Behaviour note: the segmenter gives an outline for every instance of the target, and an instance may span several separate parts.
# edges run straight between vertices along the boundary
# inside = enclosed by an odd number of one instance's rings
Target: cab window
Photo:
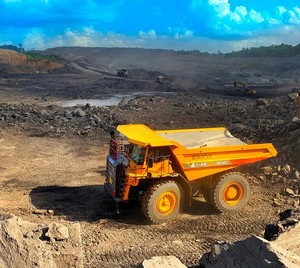
[[[141,147],[137,145],[134,145],[133,147],[132,156],[131,154],[131,159],[134,163],[138,165],[142,165],[144,161],[146,150],[146,149]]]
[[[156,147],[149,149],[149,151],[148,158],[153,160],[154,163],[160,162],[164,160],[169,158],[170,156],[170,151],[168,147]]]

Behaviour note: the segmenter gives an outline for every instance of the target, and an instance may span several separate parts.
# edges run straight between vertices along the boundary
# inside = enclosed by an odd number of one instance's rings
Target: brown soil
[[[63,64],[58,62],[52,61],[45,59],[32,59],[25,54],[20,53],[10,50],[4,49],[0,49],[0,78],[1,74],[14,73],[47,73],[53,70],[58,70],[62,68]]]
[[[248,121],[243,123],[247,125],[258,114],[265,118],[261,109],[251,117],[246,107],[255,106],[256,99],[235,96],[231,97],[220,94],[220,84],[214,84],[203,86],[202,90],[196,89],[201,78],[204,85],[209,82],[205,77],[190,80],[186,69],[184,77],[178,77],[173,67],[169,74],[167,68],[157,65],[157,72],[172,76],[171,84],[157,84],[150,73],[154,71],[153,61],[147,71],[145,58],[143,68],[138,64],[131,69],[137,70],[128,79],[117,77],[106,63],[97,64],[93,53],[82,50],[77,55],[69,49],[71,72],[57,74],[33,75],[28,74],[22,75],[10,74],[0,81],[1,107],[6,107],[7,111],[22,109],[10,120],[0,114],[0,122],[4,122],[0,131],[0,214],[12,213],[31,222],[50,222],[62,220],[80,223],[82,232],[82,243],[84,258],[84,267],[135,267],[145,259],[158,255],[174,255],[187,265],[195,266],[203,253],[209,249],[212,242],[219,240],[235,241],[250,235],[259,235],[264,229],[265,225],[276,220],[278,212],[294,205],[295,197],[280,195],[287,185],[266,179],[259,179],[259,166],[251,166],[240,170],[246,174],[251,186],[252,195],[249,204],[240,212],[232,214],[218,214],[201,198],[194,200],[191,208],[187,209],[174,221],[160,225],[151,225],[143,216],[137,203],[122,204],[120,214],[115,213],[115,204],[105,193],[103,188],[109,130],[119,123],[145,123],[154,128],[181,128],[226,125],[234,122],[237,111],[244,114]],[[103,115],[105,125],[83,133],[75,125],[65,128],[67,121],[58,127],[56,122],[51,131],[47,127],[57,118],[62,122],[62,114],[67,114],[69,109],[53,106],[58,101],[80,98],[101,98],[128,92],[157,92],[152,96],[142,97],[120,106],[91,111]],[[272,142],[263,123],[259,126],[263,133],[260,137],[236,133],[241,138],[256,141]],[[295,78],[291,77],[289,82],[274,84],[273,89],[280,88],[283,92],[295,86]],[[214,81],[215,58],[211,67],[207,58],[204,68],[209,76],[209,80]],[[36,209],[54,209],[54,216],[35,214]],[[225,84],[229,83],[227,71],[221,72],[218,66],[219,75]],[[175,94],[169,97],[160,93],[171,91]],[[220,110],[225,104],[228,114],[224,115]],[[281,163],[281,158],[264,164]],[[259,66],[267,77],[272,74]],[[30,116],[19,121],[21,114],[25,118],[30,108]],[[279,195],[281,202],[274,205],[274,201]],[[238,68],[244,59],[239,59],[238,65],[230,68]],[[270,101],[275,97],[270,90]],[[88,64],[78,60],[84,57]],[[123,62],[122,68],[131,64]],[[80,121],[80,128],[86,123]],[[194,64],[196,59],[189,59]],[[202,106],[209,106],[203,111]],[[237,109],[245,109],[243,113]]]

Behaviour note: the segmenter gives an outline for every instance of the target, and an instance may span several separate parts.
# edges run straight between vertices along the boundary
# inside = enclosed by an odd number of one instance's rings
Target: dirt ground
[[[109,132],[101,131],[93,135],[75,135],[66,132],[58,136],[37,135],[17,124],[2,128],[0,134],[0,214],[14,214],[32,222],[49,222],[63,220],[74,222],[79,222],[81,226],[84,258],[84,267],[137,267],[144,259],[159,255],[175,255],[187,266],[196,266],[202,254],[206,252],[214,241],[235,241],[254,234],[261,234],[266,224],[276,221],[278,212],[290,207],[294,200],[288,198],[278,206],[273,205],[273,200],[285,186],[254,177],[249,168],[244,170],[251,185],[251,199],[248,205],[240,212],[232,214],[220,214],[213,211],[203,199],[194,200],[192,206],[184,211],[175,221],[160,225],[152,225],[144,217],[137,203],[122,204],[120,214],[116,214],[114,202],[106,195],[103,188]],[[0,95],[2,104],[18,105],[22,103],[39,107],[47,107],[60,101],[69,99],[107,97],[119,93],[130,91],[161,92],[162,87],[151,79],[147,82],[139,77],[126,79],[104,74],[99,75],[99,66],[93,64],[95,73],[90,72],[85,64],[78,67],[78,61],[74,61],[73,67],[77,72],[39,75],[34,74],[14,75],[1,79]],[[224,115],[199,115],[191,111],[192,102],[179,104],[171,109],[162,109],[167,103],[163,102],[150,110],[130,105],[129,110],[119,109],[118,117],[124,116],[127,122],[145,122],[157,128],[196,127],[202,127],[201,117],[206,127],[210,122],[223,125]],[[182,82],[179,88],[178,84],[164,85],[163,90],[181,94],[181,100],[188,100],[203,97],[204,91],[195,92],[195,88],[187,90]],[[234,99],[235,103],[246,105],[256,100],[241,97]],[[55,215],[41,215],[34,212],[40,209],[52,209]],[[209,99],[223,99],[223,95],[215,94]],[[151,103],[151,95],[144,102]],[[180,119],[186,118],[186,122]]]
[[[158,255],[175,255],[188,265],[196,265],[199,257],[210,248],[210,243],[217,240],[232,241],[246,237],[251,234],[260,234],[267,223],[272,222],[276,219],[278,210],[270,205],[270,198],[273,194],[272,189],[251,177],[252,195],[249,205],[241,212],[231,215],[222,215],[212,212],[207,204],[202,200],[195,201],[192,207],[179,216],[176,221],[161,225],[151,225],[144,218],[137,204],[123,204],[120,216],[114,212],[114,203],[105,195],[103,187],[107,146],[103,141],[78,138],[59,139],[39,138],[10,133],[2,133],[0,142],[1,160],[1,185],[0,210],[2,214],[12,213],[32,222],[48,222],[62,218],[68,221],[79,221],[82,228],[82,233],[85,267],[124,267],[131,265],[138,265],[143,259]],[[55,216],[49,217],[33,214],[36,209],[51,209],[55,211]]]

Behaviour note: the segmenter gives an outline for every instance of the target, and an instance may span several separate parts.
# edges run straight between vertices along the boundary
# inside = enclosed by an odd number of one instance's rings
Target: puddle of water
[[[60,106],[65,107],[70,107],[78,105],[85,105],[88,103],[93,106],[101,107],[106,106],[115,106],[119,104],[122,100],[128,101],[135,98],[139,96],[151,96],[157,94],[163,94],[160,92],[145,92],[141,93],[134,93],[126,95],[124,94],[116,95],[113,97],[105,99],[75,99],[73,100],[63,101],[56,103]],[[167,92],[164,94],[172,94],[172,92]]]
[[[125,98],[121,97],[115,97],[117,96],[106,99],[77,99],[66,101],[59,102],[58,105],[64,107],[70,107],[78,105],[85,105],[88,103],[93,106],[101,107],[104,106],[112,106],[117,105]]]

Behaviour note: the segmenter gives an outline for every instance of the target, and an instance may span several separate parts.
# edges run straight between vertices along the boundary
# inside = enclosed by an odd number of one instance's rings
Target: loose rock
[[[142,263],[142,267],[145,268],[184,268],[188,267],[183,264],[182,264],[180,260],[173,256],[159,256],[157,257],[152,257],[152,258],[148,260],[144,260]]]

